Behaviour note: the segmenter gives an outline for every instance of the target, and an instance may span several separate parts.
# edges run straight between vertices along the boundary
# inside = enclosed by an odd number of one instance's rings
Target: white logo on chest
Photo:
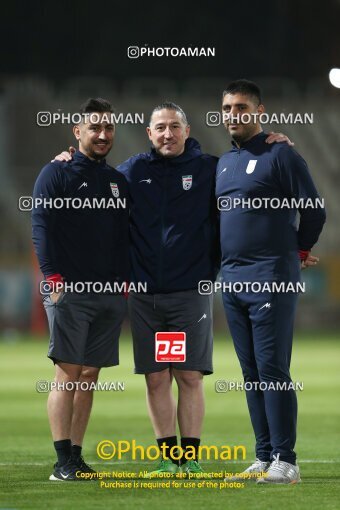
[[[254,170],[257,162],[257,160],[249,160],[248,165],[246,169],[246,173],[249,174],[253,173]]]

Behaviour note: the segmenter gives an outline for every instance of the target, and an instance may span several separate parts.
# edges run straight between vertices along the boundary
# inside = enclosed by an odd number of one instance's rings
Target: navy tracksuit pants
[[[236,351],[242,370],[245,382],[284,382],[291,383],[290,370],[294,320],[298,295],[294,293],[243,293],[223,293],[223,301],[228,323]],[[280,460],[294,464],[296,463],[296,455],[294,449],[296,440],[297,400],[295,390],[251,389],[246,392],[248,407],[256,439],[256,457],[263,461],[271,461],[274,455],[280,454]]]

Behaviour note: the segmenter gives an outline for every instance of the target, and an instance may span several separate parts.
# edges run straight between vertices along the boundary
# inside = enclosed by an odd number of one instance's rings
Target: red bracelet
[[[54,274],[46,277],[46,281],[57,283],[55,282],[63,282],[63,279],[61,275],[59,274]]]
[[[305,261],[308,257],[310,253],[310,251],[308,250],[299,250],[299,257],[301,261]]]

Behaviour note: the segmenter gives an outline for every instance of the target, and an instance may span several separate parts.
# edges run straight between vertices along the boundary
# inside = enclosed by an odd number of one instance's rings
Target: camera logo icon
[[[45,393],[49,392],[49,385],[48,381],[44,380],[41,380],[36,382],[36,391],[39,393]]]
[[[137,46],[129,46],[127,50],[127,54],[128,58],[133,59],[139,58],[140,54],[139,47]]]
[[[200,295],[211,295],[213,291],[213,282],[208,280],[203,280],[199,282],[198,287],[198,291]]]
[[[43,127],[50,126],[51,125],[52,115],[51,117],[51,112],[46,111],[44,112],[38,112],[37,115],[37,125],[41,127]]]
[[[218,210],[223,211],[228,211],[232,209],[233,205],[232,198],[229,196],[223,196],[218,198],[217,203]]]
[[[21,196],[23,197],[19,197],[18,206],[19,210],[22,211],[26,212],[28,211],[32,211],[33,207],[33,198],[30,196]]]
[[[40,282],[39,287],[39,291],[42,296],[49,296],[53,291],[54,293],[54,282],[44,280]]]
[[[228,386],[228,381],[224,380],[219,380],[215,382],[215,389],[216,393],[224,393],[228,392],[229,387]]]
[[[206,117],[206,125],[210,127],[215,127],[220,125],[221,121],[221,113],[219,112],[207,112]]]

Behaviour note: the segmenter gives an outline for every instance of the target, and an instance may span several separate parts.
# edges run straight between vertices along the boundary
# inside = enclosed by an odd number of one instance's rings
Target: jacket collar
[[[105,159],[97,160],[92,160],[78,150],[77,150],[73,156],[73,159],[76,161],[89,165],[96,165],[97,167],[100,166],[104,166],[106,165],[106,161]]]
[[[261,132],[251,138],[245,142],[240,145],[240,147],[239,148],[234,140],[232,140],[232,142],[233,148],[237,150],[241,149],[245,149],[247,150],[261,143],[267,138],[268,134],[267,134],[262,131]]]

